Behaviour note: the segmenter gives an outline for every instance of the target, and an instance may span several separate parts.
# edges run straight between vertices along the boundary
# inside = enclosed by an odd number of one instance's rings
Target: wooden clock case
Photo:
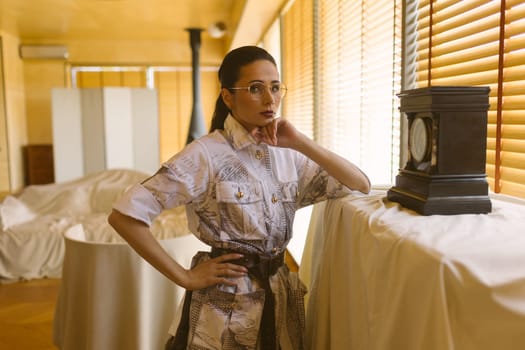
[[[409,131],[415,118],[422,118],[428,126],[428,151],[424,159],[415,160],[410,149],[414,145],[408,144],[408,160],[404,168],[400,170],[393,187],[388,190],[387,198],[424,215],[442,214],[442,215],[487,213],[491,211],[491,203],[488,193],[488,185],[485,172],[487,128],[487,113],[489,106],[489,87],[435,86],[404,91],[398,95],[400,99],[400,110],[408,119]]]

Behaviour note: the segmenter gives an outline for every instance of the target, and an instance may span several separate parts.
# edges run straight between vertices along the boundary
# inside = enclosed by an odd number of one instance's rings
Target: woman
[[[303,349],[304,308],[303,299],[306,290],[295,273],[291,273],[283,262],[284,250],[292,235],[293,218],[297,209],[326,199],[344,196],[352,190],[369,192],[370,184],[366,175],[350,162],[321,147],[299,132],[286,120],[275,116],[286,89],[280,81],[276,63],[270,54],[257,46],[246,46],[234,50],[226,55],[219,70],[221,89],[214,114],[210,133],[193,142],[165,163],[155,175],[134,187],[115,203],[109,221],[119,234],[145,259],[172,281],[188,290],[176,336],[167,343],[167,349]],[[211,252],[200,252],[194,257],[191,270],[184,269],[165,252],[149,231],[150,222],[164,209],[186,204],[190,230],[201,240],[212,247]]]

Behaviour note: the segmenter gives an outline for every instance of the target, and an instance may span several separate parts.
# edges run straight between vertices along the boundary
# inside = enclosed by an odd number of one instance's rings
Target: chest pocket
[[[263,187],[259,182],[243,182],[245,183],[223,181],[216,184],[216,197],[220,213],[221,227],[221,239],[228,239],[260,240],[265,238],[266,234]]]

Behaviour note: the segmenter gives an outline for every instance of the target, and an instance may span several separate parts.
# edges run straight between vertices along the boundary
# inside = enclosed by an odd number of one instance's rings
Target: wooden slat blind
[[[418,57],[417,80],[418,86],[453,85],[489,86],[491,90],[490,97],[490,109],[488,115],[487,163],[486,168],[489,182],[493,191],[517,196],[525,197],[525,2],[517,0],[498,1],[492,0],[463,1],[455,0],[427,0],[420,1],[418,13]]]
[[[106,69],[100,67],[100,69],[78,70],[75,77],[76,83],[76,87],[90,88],[109,87],[146,87],[145,69],[128,69],[123,67],[118,70]],[[77,69],[81,69],[78,66]]]
[[[400,90],[401,44],[401,1],[381,0],[346,1],[340,0],[296,0],[283,17],[283,77],[289,88],[289,93],[284,102],[284,115],[295,123],[299,129],[314,137],[317,142],[358,164],[368,173],[374,183],[391,183],[399,164],[399,116],[396,95]]]
[[[288,88],[288,92],[283,102],[282,111],[284,116],[288,119],[301,131],[313,139],[314,135],[314,33],[313,35],[314,21],[313,12],[314,8],[311,0],[296,0],[286,13],[282,16],[282,46],[283,66],[282,79]]]
[[[183,149],[186,143],[190,121],[193,97],[192,96],[192,78],[190,69],[164,69],[155,71],[154,76],[155,87],[158,91],[159,107],[161,154],[161,161],[166,161],[177,152]],[[210,125],[216,99],[220,91],[217,74],[217,70],[203,70],[200,75],[202,87],[201,96],[203,115],[206,126]]]

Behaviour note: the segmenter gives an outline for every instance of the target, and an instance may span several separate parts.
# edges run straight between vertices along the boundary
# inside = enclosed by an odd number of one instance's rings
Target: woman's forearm
[[[190,290],[205,288],[217,284],[236,285],[235,278],[245,276],[248,271],[244,266],[230,263],[230,260],[235,260],[241,258],[242,254],[235,253],[225,254],[201,263],[189,270],[187,270],[175,261],[162,247],[152,234],[146,224],[123,214],[114,209],[108,218],[110,224],[128,243],[136,252],[156,269],[172,281],[184,288]]]
[[[363,193],[368,193],[370,190],[370,182],[367,176],[355,165],[349,161],[333,152],[319,145],[304,135],[301,135],[296,141],[293,148],[306,156],[315,162],[324,169],[332,176],[346,186],[353,190],[357,190]]]
[[[117,211],[113,210],[108,219],[109,224],[118,232],[138,254],[165,276],[177,284],[185,288],[187,284],[186,277],[186,270],[171,257],[162,247],[151,233],[148,226],[143,222],[136,220]]]

